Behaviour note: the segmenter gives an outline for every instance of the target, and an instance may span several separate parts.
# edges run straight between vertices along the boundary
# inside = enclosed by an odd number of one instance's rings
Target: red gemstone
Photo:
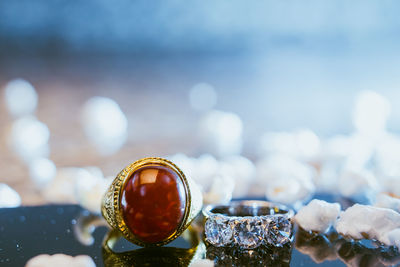
[[[179,176],[171,169],[161,166],[145,166],[135,171],[130,177],[122,191],[121,206],[125,223],[136,237],[140,240],[149,243],[156,243],[165,240],[175,232],[182,221],[184,214],[186,200],[186,196],[183,183]]]

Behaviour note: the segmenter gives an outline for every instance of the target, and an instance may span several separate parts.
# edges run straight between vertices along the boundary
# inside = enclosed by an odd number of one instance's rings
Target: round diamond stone
[[[235,220],[234,235],[235,243],[240,247],[244,249],[252,249],[257,247],[261,245],[264,235],[264,230],[262,222],[259,218],[254,217],[252,218],[242,218]]]
[[[217,216],[213,216],[208,219],[205,225],[205,233],[206,241],[213,245],[218,247],[230,245],[233,241],[233,233],[232,226],[229,220],[225,218]]]
[[[290,221],[286,218],[283,216],[271,216],[264,219],[265,232],[266,238],[265,237],[266,243],[266,245],[271,245],[275,246],[280,247],[287,243],[291,241],[292,231],[292,225]]]

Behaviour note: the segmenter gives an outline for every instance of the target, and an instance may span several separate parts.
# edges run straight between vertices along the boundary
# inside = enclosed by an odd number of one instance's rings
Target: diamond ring
[[[202,195],[200,190],[194,181],[184,175],[182,171],[174,164],[166,159],[158,158],[144,158],[133,163],[128,166],[119,173],[110,186],[103,198],[101,210],[103,216],[112,228],[119,231],[129,241],[140,246],[161,246],[166,244],[177,238],[189,226],[191,222],[201,210],[202,204]]]
[[[284,205],[263,201],[234,201],[227,205],[209,205],[202,210],[206,218],[205,229],[205,241],[210,244],[217,247],[226,247],[235,246],[244,249],[253,249],[261,246],[270,247],[280,247],[293,240],[292,227],[291,219],[295,213]]]

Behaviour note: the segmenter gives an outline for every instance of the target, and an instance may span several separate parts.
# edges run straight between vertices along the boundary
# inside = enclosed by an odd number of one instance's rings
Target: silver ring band
[[[205,239],[207,243],[217,247],[224,247],[237,246],[243,249],[253,249],[262,246],[270,247],[268,246],[280,247],[293,240],[292,227],[291,219],[294,214],[293,210],[283,205],[265,201],[234,201],[227,205],[208,205],[203,209],[203,213],[206,218],[205,229]]]

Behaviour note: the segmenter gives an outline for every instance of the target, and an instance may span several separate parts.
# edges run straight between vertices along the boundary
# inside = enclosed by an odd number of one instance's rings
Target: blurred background
[[[56,201],[67,202],[72,199],[51,196],[43,190],[59,176],[81,176],[65,172],[88,166],[98,166],[88,172],[111,177],[134,160],[147,156],[171,156],[182,160],[181,152],[191,157],[208,156],[212,163],[240,154],[250,173],[256,168],[254,164],[280,140],[287,144],[285,135],[303,128],[299,143],[307,157],[312,154],[312,162],[321,162],[320,140],[355,132],[384,131],[400,132],[400,76],[398,72],[400,66],[399,3],[395,1],[280,1],[194,1],[190,3],[178,0],[148,2],[144,1],[64,0],[53,1],[3,0],[0,4],[0,86],[2,91],[0,110],[1,139],[0,154],[0,181],[16,191],[24,205],[33,205]],[[271,141],[266,132],[280,132],[282,139]],[[3,203],[7,192],[20,204],[14,191],[3,189]],[[356,103],[361,103],[361,111],[357,113]],[[211,167],[205,163],[203,171]],[[251,190],[238,195],[247,195]]]

